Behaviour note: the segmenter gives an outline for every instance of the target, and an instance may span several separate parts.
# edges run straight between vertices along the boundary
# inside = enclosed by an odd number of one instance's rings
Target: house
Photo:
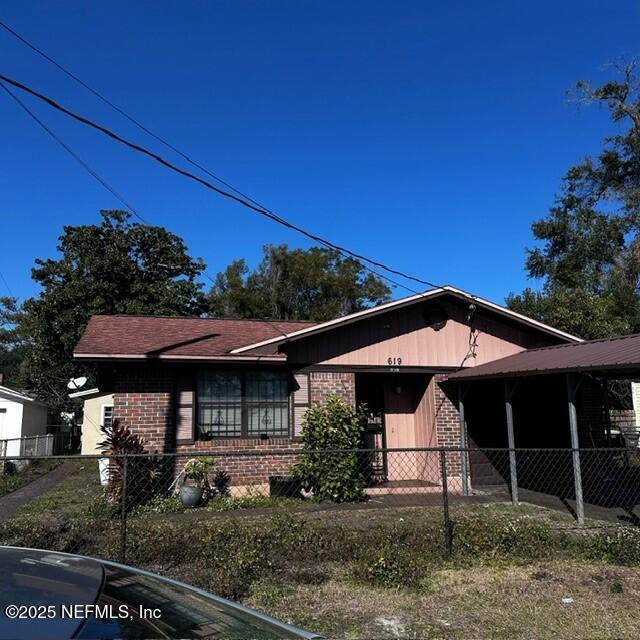
[[[445,286],[322,323],[177,317],[93,316],[75,349],[74,358],[97,367],[99,389],[86,401],[97,403],[91,410],[93,426],[83,433],[83,453],[94,452],[96,422],[120,418],[144,438],[149,451],[189,453],[195,451],[294,451],[299,449],[303,415],[307,408],[332,393],[353,405],[365,401],[373,418],[366,434],[366,447],[395,448],[461,446],[457,388],[446,385],[447,376],[463,367],[476,366],[532,348],[579,342],[578,338],[453,287]],[[290,460],[273,455],[257,471],[228,457],[233,482],[262,482],[267,474],[285,472]],[[389,467],[386,472],[387,479],[406,479],[406,471]],[[415,464],[414,477],[428,480],[426,471]]]
[[[100,449],[99,444],[105,439],[101,430],[102,426],[109,428],[113,422],[113,394],[108,392],[101,392],[97,387],[88,390],[73,392],[68,395],[72,399],[83,403],[83,419],[81,427],[81,454],[90,455],[98,453]]]
[[[47,432],[47,406],[28,395],[0,384],[0,456],[16,456],[25,455],[28,451],[35,452],[35,436],[45,436]],[[44,448],[37,447],[38,454],[51,453]]]

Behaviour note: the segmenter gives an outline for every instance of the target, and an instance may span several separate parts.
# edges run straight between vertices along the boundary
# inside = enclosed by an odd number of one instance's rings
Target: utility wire
[[[150,224],[125,198],[114,189],[87,163],[48,126],[17,96],[3,83],[0,81],[0,85],[17,104],[22,109],[51,137],[68,153],[95,179],[108,191],[139,219],[146,225]],[[274,327],[285,339],[289,336],[280,326],[280,320],[274,319],[265,319],[264,321]],[[207,272],[203,270],[203,275],[215,285],[215,279]],[[0,276],[11,296],[13,295],[9,286],[1,272]],[[382,277],[392,282],[395,282],[383,275]],[[405,285],[397,284],[401,287]]]
[[[366,262],[387,272],[430,287],[438,288],[439,286],[429,281],[411,275],[390,267],[383,263],[343,247],[312,233],[297,225],[289,222],[278,215],[239,196],[218,187],[206,180],[170,162],[158,154],[140,145],[126,139],[109,129],[60,105],[54,100],[22,83],[0,73],[0,79],[25,92],[39,99],[58,111],[87,126],[97,130],[103,134],[137,152],[147,156],[169,169],[200,184],[226,198],[236,202],[249,209],[318,243],[362,262]]]
[[[32,50],[52,64],[65,74],[147,134],[177,154],[189,163],[252,204],[275,216],[272,211],[215,174],[201,164],[191,158],[185,153],[162,137],[145,126],[139,121],[119,107],[64,66],[18,33],[0,19],[0,26],[15,37]],[[418,292],[363,265],[363,267],[375,275],[384,279],[393,285],[403,288],[412,293],[417,294]]]
[[[61,146],[89,173],[107,190],[129,210],[140,220],[147,225],[149,224],[125,198],[114,189],[87,163],[50,128],[16,95],[3,83],[0,82],[0,86],[40,127]]]
[[[18,105],[22,109],[52,138],[70,155],[97,181],[118,200],[145,225],[151,225],[131,204],[128,200],[117,191],[86,162],[79,155],[75,150],[68,145],[26,105],[23,101],[10,90],[4,83],[0,82],[0,86]],[[203,275],[213,283],[216,281],[204,270]]]
[[[21,100],[7,87],[4,83],[0,82],[0,87],[5,90],[10,97],[50,136],[68,153],[95,179],[108,191],[139,219],[146,225],[151,224],[118,192],[69,146],[47,125]],[[419,293],[412,289],[382,274],[378,274],[374,271],[365,265],[361,265],[367,270],[395,285],[404,288],[413,293]],[[216,284],[216,280],[205,270],[203,274],[212,284]]]
[[[0,278],[4,284],[11,298],[15,298],[12,291],[10,286],[9,285],[2,272],[1,270],[0,272]]]
[[[256,205],[266,209],[268,208],[254,200],[249,196],[221,178],[199,163],[191,158],[185,153],[162,137],[148,128],[135,118],[129,114],[57,61],[18,33],[8,25],[0,20],[0,26],[15,37],[32,50],[52,64],[65,74],[83,87],[96,97],[154,139],[173,151],[193,166],[202,171],[237,194]]]

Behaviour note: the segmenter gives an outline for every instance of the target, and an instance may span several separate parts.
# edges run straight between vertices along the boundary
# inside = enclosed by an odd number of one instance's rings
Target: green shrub
[[[548,524],[524,517],[511,518],[495,516],[472,516],[461,518],[453,523],[453,551],[456,556],[465,559],[479,559],[506,558],[528,561],[543,557],[548,557],[562,551],[568,551],[573,544],[567,535],[551,528]]]
[[[364,408],[354,409],[338,397],[328,396],[323,404],[316,403],[304,414],[302,436],[304,453],[299,462],[292,466],[292,472],[301,482],[304,489],[313,493],[314,499],[335,502],[352,502],[364,500],[365,478],[358,454],[352,450],[360,448],[365,416]]]
[[[155,513],[163,514],[164,513],[176,513],[183,512],[185,509],[177,495],[172,495],[168,496],[155,496],[146,503],[135,508],[131,514],[135,516],[144,514]]]
[[[284,498],[274,498],[267,496],[255,495],[253,496],[231,497],[217,497],[213,498],[206,504],[205,509],[209,511],[220,512],[244,509],[267,508],[293,506],[300,506],[300,500]]]
[[[586,536],[580,541],[580,548],[583,554],[589,559],[602,561],[627,566],[640,566],[640,531],[634,528],[621,526],[615,529]]]
[[[381,587],[398,589],[405,588],[417,590],[427,581],[430,571],[430,563],[423,554],[417,550],[398,545],[385,547],[381,550],[373,550],[353,563],[351,575],[356,581]]]
[[[215,459],[210,456],[204,456],[202,457],[197,457],[190,460],[185,464],[184,469],[185,479],[191,480],[195,486],[205,489],[209,488],[208,476],[213,470],[215,466]]]

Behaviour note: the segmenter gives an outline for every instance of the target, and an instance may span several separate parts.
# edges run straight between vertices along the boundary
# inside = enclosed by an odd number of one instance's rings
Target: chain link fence
[[[0,492],[0,544],[37,547],[93,555],[124,562],[130,557],[147,559],[152,568],[162,540],[178,535],[178,530],[197,532],[200,525],[221,522],[226,518],[261,517],[265,515],[353,510],[372,520],[397,512],[404,519],[427,512],[437,524],[443,548],[450,549],[458,514],[471,506],[492,504],[533,506],[549,516],[553,526],[577,529],[601,528],[640,524],[636,509],[640,502],[640,451],[633,449],[394,449],[306,451],[236,451],[117,456],[14,456],[1,459]],[[197,538],[189,552],[197,555]]]
[[[71,437],[68,432],[58,432],[28,436],[23,436],[19,438],[0,439],[0,458],[29,457],[45,457],[55,455],[63,455],[69,451]]]

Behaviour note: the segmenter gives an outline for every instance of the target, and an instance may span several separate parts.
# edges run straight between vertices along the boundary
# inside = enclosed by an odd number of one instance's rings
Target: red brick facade
[[[174,400],[174,378],[166,371],[159,368],[144,368],[133,367],[119,369],[114,381],[114,418],[120,419],[144,439],[147,450],[154,452],[172,451],[175,439]]]
[[[436,441],[438,447],[461,447],[459,414],[458,409],[451,394],[446,393],[441,384],[446,377],[446,374],[437,374],[434,376],[435,392],[435,409],[436,417],[435,421],[436,433]]]
[[[301,442],[296,438],[246,439],[229,439],[195,440],[192,444],[175,444],[175,411],[176,393],[175,376],[170,367],[147,367],[131,365],[130,367],[119,367],[114,377],[114,416],[129,425],[133,432],[142,436],[147,450],[151,452],[172,452],[188,454],[192,452],[216,452],[221,454],[217,466],[231,475],[232,484],[262,484],[268,482],[268,476],[287,474],[291,465],[296,459],[295,452],[301,449]],[[329,394],[336,395],[355,406],[355,377],[354,373],[312,372],[310,376],[310,403],[321,402]],[[176,460],[177,467],[186,460],[181,457]],[[246,455],[255,451],[256,455]]]
[[[272,475],[288,475],[291,465],[297,461],[296,452],[301,449],[301,444],[298,440],[283,438],[265,440],[249,439],[197,440],[191,445],[179,445],[176,451],[187,454],[198,451],[219,452],[220,456],[216,458],[216,469],[223,470],[227,472],[231,478],[231,485],[241,485],[264,484],[268,483],[268,477]],[[188,458],[186,456],[178,459],[179,466],[183,466]]]
[[[310,400],[311,404],[320,403],[329,395],[334,395],[342,399],[350,405],[355,407],[356,401],[355,374],[351,372],[335,372],[315,371],[310,373]]]

